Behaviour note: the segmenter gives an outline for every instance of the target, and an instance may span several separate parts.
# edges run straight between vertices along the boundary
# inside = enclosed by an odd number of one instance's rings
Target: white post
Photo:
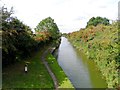
[[[28,72],[27,63],[24,68],[26,74]]]

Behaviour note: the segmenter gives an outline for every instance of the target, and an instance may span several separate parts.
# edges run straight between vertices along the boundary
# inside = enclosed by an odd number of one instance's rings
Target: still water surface
[[[105,82],[105,80],[103,80],[101,75],[100,70],[99,72],[94,62],[89,60],[87,60],[87,58],[79,51],[74,48],[73,47],[70,43],[66,38],[62,37],[62,40],[60,46],[58,50],[58,57],[57,59],[59,64],[62,68],[74,86],[76,88],[106,88],[107,86]]]

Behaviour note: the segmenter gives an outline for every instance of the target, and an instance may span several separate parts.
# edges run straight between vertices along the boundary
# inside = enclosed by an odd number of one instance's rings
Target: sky
[[[0,6],[1,6],[5,5],[9,10],[13,5],[14,12],[13,16],[15,16],[21,21],[25,24],[31,27],[32,29],[32,30],[37,26],[40,21],[50,16],[50,17],[54,19],[55,23],[57,24],[59,29],[62,33],[66,33],[76,31],[81,29],[79,28],[85,28],[89,19],[93,17],[93,16],[96,17],[98,16],[105,17],[111,20],[117,20],[118,16],[118,4],[119,0],[0,0]]]

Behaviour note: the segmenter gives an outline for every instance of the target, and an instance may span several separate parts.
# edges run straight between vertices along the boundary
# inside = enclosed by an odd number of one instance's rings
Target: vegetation
[[[54,85],[52,79],[49,74],[40,58],[42,55],[45,49],[49,48],[49,46],[45,46],[44,48],[39,50],[38,52],[34,53],[32,58],[28,58],[23,61],[21,61],[13,65],[10,65],[9,68],[4,68],[3,71],[3,89],[12,88],[12,89],[17,88],[46,88],[53,89],[54,87]],[[56,59],[52,56],[53,55],[49,53],[46,58],[47,62],[49,63],[50,67],[55,74],[58,80],[59,84],[59,88],[73,88],[73,87],[71,83],[63,71],[59,66]],[[28,63],[28,73],[25,73],[24,71],[24,67],[25,63]]]
[[[57,79],[59,84],[59,88],[73,88],[73,86],[70,81],[67,77],[63,71],[59,66],[57,60],[51,55],[53,54],[48,54],[47,58],[46,58],[49,65],[51,69],[55,75]]]
[[[17,61],[18,61],[23,58],[26,57],[30,56],[32,51],[34,51],[37,47],[38,43],[35,41],[33,37],[34,37],[34,36],[29,26],[28,26],[24,24],[16,18],[9,16],[13,13],[10,13],[12,12],[12,8],[10,12],[9,12],[5,9],[7,8],[2,7],[2,14],[3,12],[2,18],[3,16],[2,21],[2,66],[5,67],[7,65],[12,64]]]
[[[28,58],[22,61],[18,62],[17,63],[13,65],[9,65],[9,67],[8,68],[4,68],[3,71],[3,78],[2,83],[3,89],[8,88],[13,88],[11,89],[18,88],[30,88],[28,89],[33,88],[53,88],[54,86],[52,79],[49,74],[43,63],[40,58],[42,55],[44,51],[47,47],[46,47],[42,49],[39,49],[39,51],[33,54],[34,55],[30,58]],[[28,73],[25,73],[24,71],[24,67],[25,63],[28,63]]]
[[[70,32],[67,36],[69,40],[73,45],[75,47],[80,50],[84,52],[87,57],[91,60],[94,60],[96,63],[101,72],[105,78],[108,85],[108,88],[115,88],[119,86],[118,78],[119,79],[120,79],[118,71],[119,73],[120,69],[120,53],[117,51],[120,50],[120,46],[119,48],[120,43],[118,41],[118,23],[116,22],[115,21],[112,25],[106,26],[102,24],[100,24],[95,27],[96,26],[89,26],[89,27],[85,29],[81,29],[81,30],[71,33]],[[90,19],[89,21],[91,21]]]
[[[59,29],[54,21],[51,17],[47,18],[41,22],[40,25],[40,27],[46,27],[39,30],[38,25],[37,27],[36,34],[33,34],[30,27],[22,23],[21,21],[14,17],[11,17],[11,16],[13,13],[13,7],[9,12],[3,5],[2,10],[2,38],[3,36],[2,43],[2,55],[3,53],[2,60],[2,66],[5,67],[10,64],[12,64],[23,59],[27,57],[30,57],[34,51],[38,50],[38,48],[42,46],[46,43],[52,41],[50,40],[58,39],[60,35]],[[45,23],[43,24],[41,24],[41,23]],[[44,30],[41,30],[42,29]]]
[[[87,22],[87,26],[86,27],[93,25],[93,26],[97,26],[99,24],[109,25],[109,19],[100,17],[95,17],[97,18],[93,17]]]
[[[59,30],[56,24],[55,22],[54,24],[54,20],[50,17],[43,19],[37,26],[35,29],[36,32],[48,32],[49,33],[51,38],[54,39],[60,38],[59,37],[60,35]]]
[[[2,55],[3,53],[2,60],[3,71],[2,73],[3,79],[2,83],[3,85],[3,89],[12,88],[12,89],[17,88],[49,88],[53,89],[54,87],[53,81],[43,63],[41,59],[40,61],[40,58],[45,50],[51,46],[54,45],[58,45],[60,41],[60,33],[56,23],[54,23],[54,20],[50,17],[47,18],[41,21],[36,28],[36,35],[35,33],[34,35],[29,26],[26,25],[16,18],[15,17],[11,17],[11,14],[13,14],[13,7],[9,12],[6,7],[2,7],[2,14],[3,12],[2,19],[2,29],[0,33],[2,33],[2,38],[3,36],[2,43]],[[57,77],[58,80],[60,85],[59,88],[73,88],[73,87],[69,80],[66,76],[65,74],[59,66],[55,58],[50,54],[47,57],[48,63],[52,63],[50,62],[52,61],[56,62],[50,66]],[[25,73],[24,70],[24,66],[27,62],[28,66],[28,73]],[[50,44],[52,45],[48,45],[49,44]],[[36,50],[36,54],[35,52]]]
[[[3,77],[3,88],[53,88],[53,82],[51,78],[45,68],[43,64],[40,60],[40,57],[45,49],[44,45],[49,43],[54,40],[58,40],[61,34],[60,33],[56,23],[53,21],[55,20],[50,17],[44,19],[39,23],[35,29],[36,33],[37,34],[33,34],[30,27],[26,25],[22,22],[16,18],[11,16],[13,13],[13,7],[9,12],[3,5],[2,10],[2,29],[0,32],[0,37],[2,34],[2,55]],[[108,85],[108,88],[115,88],[119,86],[118,79],[120,80],[118,72],[120,71],[120,54],[118,51],[120,48],[119,46],[120,44],[118,36],[119,30],[118,32],[118,27],[120,26],[118,22],[114,22],[113,24],[109,25],[109,20],[106,18],[97,17],[95,18],[93,17],[88,21],[86,29],[82,29],[79,31],[74,32],[67,35],[71,43],[78,49],[84,52],[88,58],[95,61],[99,68],[101,72],[105,78]],[[55,59],[50,53],[47,58],[47,60],[52,70],[56,76],[58,80],[59,84],[59,88],[66,88],[68,87],[73,88],[69,80],[58,65],[56,60]],[[28,72],[26,75],[23,71],[23,68],[25,64],[25,63],[29,63],[28,66]],[[33,52],[37,51],[38,50],[39,50],[39,52],[33,56]],[[59,43],[59,41],[55,41],[53,42]]]

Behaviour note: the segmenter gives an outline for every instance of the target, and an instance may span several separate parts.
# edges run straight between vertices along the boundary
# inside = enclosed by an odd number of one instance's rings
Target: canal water
[[[73,47],[70,43],[66,38],[62,37],[61,40],[62,38],[60,46],[58,50],[58,55],[57,59],[59,64],[66,74],[76,89],[77,88],[106,88],[107,86],[107,85],[100,72],[97,68],[95,63],[91,60],[87,60],[87,58],[79,51],[74,48]]]

